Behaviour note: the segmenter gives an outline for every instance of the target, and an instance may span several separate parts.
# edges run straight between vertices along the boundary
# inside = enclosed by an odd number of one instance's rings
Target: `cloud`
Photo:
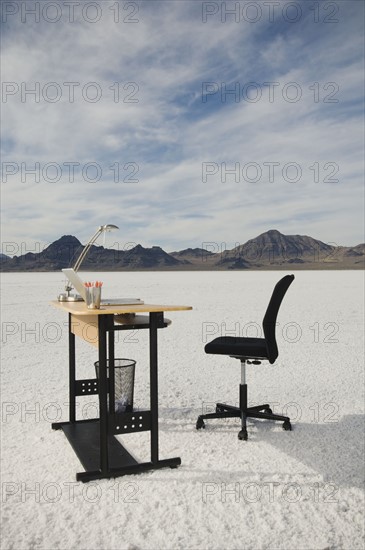
[[[363,240],[362,185],[363,171],[362,92],[363,88],[362,31],[363,3],[356,2],[338,3],[339,13],[332,13],[320,2],[314,13],[305,2],[295,2],[302,10],[297,22],[289,22],[282,14],[294,18],[294,11],[283,12],[281,5],[272,21],[267,10],[255,24],[242,19],[243,2],[239,23],[230,15],[222,22],[223,3],[215,3],[221,11],[202,22],[202,3],[130,2],[131,8],[123,11],[120,2],[119,23],[115,22],[116,2],[97,3],[103,11],[100,20],[92,24],[75,8],[75,23],[70,22],[63,2],[56,3],[63,9],[61,20],[52,24],[41,18],[38,24],[30,17],[22,24],[21,14],[9,16],[3,32],[3,78],[8,94],[3,100],[3,241],[48,242],[71,232],[84,242],[100,223],[115,223],[121,227],[121,239],[146,245],[159,244],[170,250],[212,241],[243,242],[274,225],[281,231],[309,234],[322,239],[355,244]],[[326,17],[339,22],[325,22]],[[204,173],[207,167],[215,173]]]

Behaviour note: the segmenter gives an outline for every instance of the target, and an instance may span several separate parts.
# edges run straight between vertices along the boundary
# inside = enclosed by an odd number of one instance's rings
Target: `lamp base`
[[[76,302],[83,301],[83,299],[80,295],[76,294],[70,294],[62,293],[58,295],[58,301],[63,302]]]

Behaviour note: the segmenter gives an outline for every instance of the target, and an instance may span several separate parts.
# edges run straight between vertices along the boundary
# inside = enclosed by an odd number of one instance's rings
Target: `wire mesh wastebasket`
[[[115,386],[115,412],[119,413],[126,412],[132,412],[133,410],[134,389],[135,369],[136,361],[130,359],[120,358],[114,360]],[[94,363],[96,371],[97,378],[99,378],[99,361]],[[107,360],[107,377],[109,382],[109,360]]]

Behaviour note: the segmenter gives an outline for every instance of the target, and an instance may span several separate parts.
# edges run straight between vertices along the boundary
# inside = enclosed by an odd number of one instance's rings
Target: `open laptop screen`
[[[66,268],[61,270],[66,276],[83,299],[86,303],[86,289],[83,282],[77,274],[72,268]],[[142,304],[144,303],[141,299],[137,298],[112,298],[110,299],[106,298],[102,298],[101,304],[106,305],[125,305]]]

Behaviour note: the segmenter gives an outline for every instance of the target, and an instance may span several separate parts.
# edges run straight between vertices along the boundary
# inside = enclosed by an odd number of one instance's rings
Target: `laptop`
[[[86,289],[82,281],[75,271],[71,267],[66,269],[62,269],[62,271],[66,276],[80,295],[86,303]],[[127,305],[144,304],[143,300],[136,298],[117,298],[113,299],[101,298],[101,305]]]

